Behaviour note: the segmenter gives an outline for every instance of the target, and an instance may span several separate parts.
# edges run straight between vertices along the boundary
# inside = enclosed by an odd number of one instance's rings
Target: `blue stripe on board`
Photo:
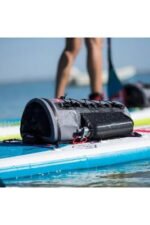
[[[5,158],[18,156],[30,154],[35,153],[46,151],[52,151],[56,149],[57,149],[55,145],[31,145],[23,144],[22,142],[10,143],[6,143],[0,142],[0,159]],[[59,144],[59,149],[64,147],[68,145],[69,144],[61,144],[60,146]]]
[[[47,162],[43,164],[28,165],[24,166],[15,167],[15,166],[0,170],[0,178],[2,179],[6,179],[20,177],[30,176],[38,174],[51,173],[57,172],[60,171],[67,171],[83,169],[88,169],[92,168],[108,166],[118,164],[130,162],[139,160],[150,159],[150,147],[144,147],[146,148],[142,148],[134,149],[129,151],[121,152],[123,151],[118,152],[94,156],[92,157],[83,157],[75,159],[64,160],[60,160],[53,162]]]

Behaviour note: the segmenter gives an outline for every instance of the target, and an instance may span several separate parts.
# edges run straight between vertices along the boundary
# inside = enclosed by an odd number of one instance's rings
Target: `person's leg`
[[[66,45],[64,50],[60,58],[58,66],[56,82],[56,86],[55,97],[58,98],[62,96],[64,96],[65,89],[68,83],[68,80],[71,68],[76,57],[81,47],[82,41],[82,39],[80,38],[67,38],[66,41]]]
[[[92,93],[91,96],[98,95],[100,92],[102,95],[102,47],[103,39],[101,38],[86,38],[85,41],[87,49],[87,67],[90,78],[91,90]]]

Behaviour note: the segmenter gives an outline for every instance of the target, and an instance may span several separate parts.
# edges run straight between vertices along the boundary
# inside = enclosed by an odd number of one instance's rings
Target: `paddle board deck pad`
[[[74,170],[86,169],[102,167],[107,166],[124,163],[140,160],[150,159],[150,128],[145,128],[141,129],[138,129],[138,135],[117,139],[108,140],[104,140],[100,142],[92,142],[81,144],[73,144],[62,145],[55,147],[54,145],[41,147],[42,146],[27,146],[22,144],[18,142],[10,143],[1,143],[0,150],[0,178],[5,179],[25,177],[41,174],[62,172]]]

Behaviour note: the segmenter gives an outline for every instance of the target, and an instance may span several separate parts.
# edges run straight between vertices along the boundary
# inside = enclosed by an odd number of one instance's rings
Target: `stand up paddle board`
[[[141,110],[137,109],[136,111],[131,112],[131,116],[134,122],[134,124],[135,126],[139,126],[150,125],[150,108],[146,108]]]
[[[109,140],[105,140],[98,142],[91,142],[80,144],[70,144],[64,145],[64,144],[57,146],[53,145],[40,147],[41,146],[30,146],[24,145],[20,142],[8,143],[1,143],[0,152],[0,178],[3,179],[31,176],[33,175],[49,173],[56,173],[58,172],[93,168],[107,166],[139,160],[150,159],[150,128],[137,129],[138,134],[133,136],[116,139]]]

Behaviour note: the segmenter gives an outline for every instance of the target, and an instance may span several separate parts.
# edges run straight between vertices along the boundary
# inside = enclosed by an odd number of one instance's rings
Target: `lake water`
[[[66,173],[48,174],[44,174],[32,177],[25,178],[20,180],[10,180],[5,183],[9,186],[29,186],[60,187],[64,186],[67,187],[73,186],[74,187],[139,187],[150,187],[150,161],[148,160],[146,161],[142,161],[104,168],[87,170],[77,171]],[[37,82],[14,84],[6,84],[0,85],[0,98],[1,106],[0,115],[0,119],[16,118],[20,118],[25,105],[29,100],[35,97],[41,97],[52,98],[54,94],[54,90],[55,86],[54,82],[46,81]],[[69,97],[78,98],[85,98],[89,95],[90,91],[89,87],[77,87],[73,86],[68,88],[66,92]],[[150,76],[146,75],[147,76],[137,76],[136,80],[145,80],[150,82]],[[131,81],[135,81],[135,78],[134,79]]]

